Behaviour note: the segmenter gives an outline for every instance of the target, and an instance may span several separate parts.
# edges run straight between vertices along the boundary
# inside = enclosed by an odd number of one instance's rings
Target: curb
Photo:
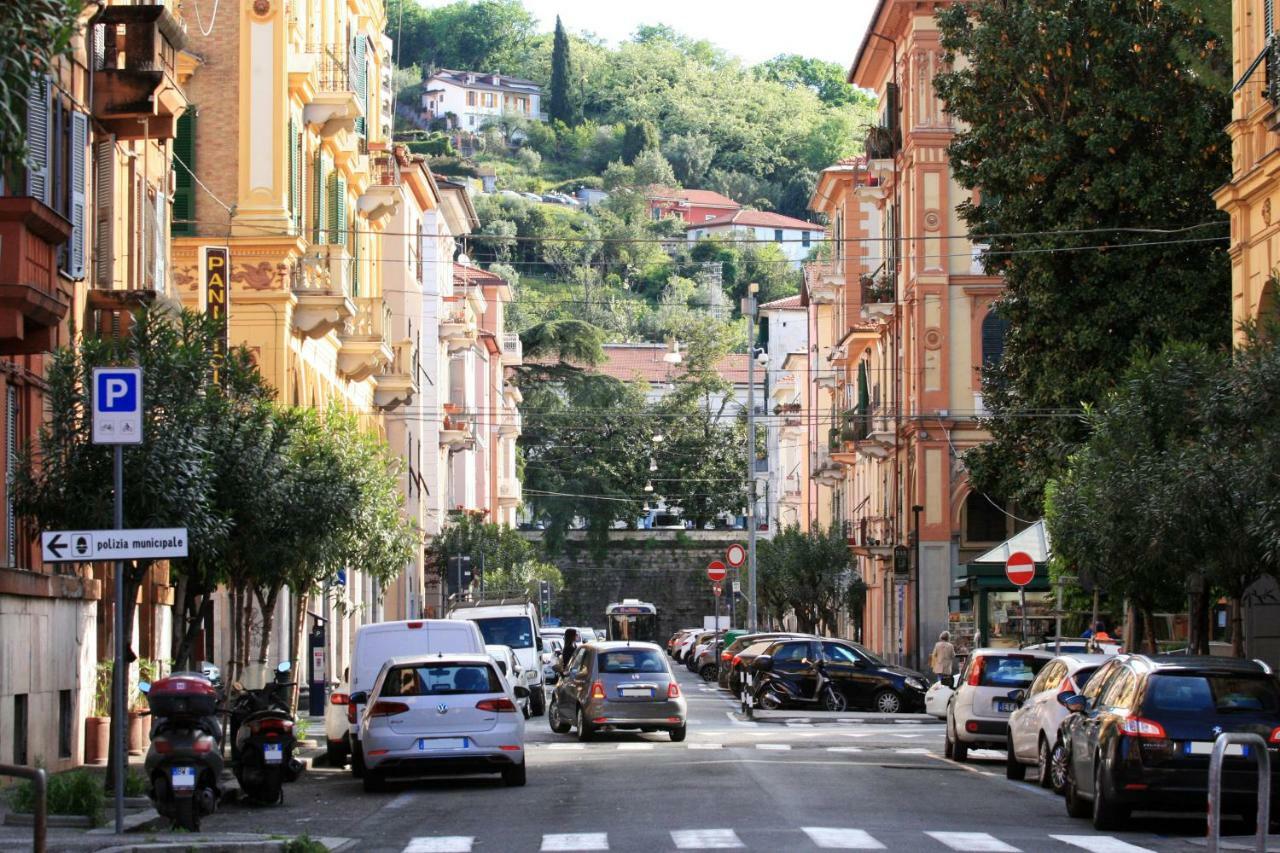
[[[188,851],[197,849],[205,853],[231,853],[273,851],[282,851],[292,839],[288,838],[218,840],[216,836],[201,836],[197,835],[178,841],[118,845],[99,849],[96,853],[159,853],[163,851]],[[344,849],[352,844],[353,839],[341,837],[320,837],[313,839],[333,851]]]

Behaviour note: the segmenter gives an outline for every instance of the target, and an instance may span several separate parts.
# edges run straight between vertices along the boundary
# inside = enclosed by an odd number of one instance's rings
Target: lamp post
[[[921,590],[923,575],[920,522],[920,514],[925,508],[920,505],[913,505],[912,508],[915,537],[915,562],[916,566],[915,579],[914,602],[915,663],[917,671],[921,670],[923,663],[923,639],[921,635],[921,618],[920,614]]]
[[[747,354],[747,454],[748,514],[748,629],[754,632],[758,629],[756,551],[757,531],[755,489],[755,397],[754,393],[755,361],[755,325],[757,306],[756,294],[760,288],[755,282],[748,285],[748,294],[741,302],[742,314],[748,319]]]

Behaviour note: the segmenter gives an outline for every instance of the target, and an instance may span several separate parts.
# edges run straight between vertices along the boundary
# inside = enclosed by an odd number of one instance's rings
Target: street
[[[676,745],[660,734],[606,733],[590,744],[550,733],[543,717],[528,721],[529,784],[523,788],[504,788],[496,776],[401,783],[386,794],[366,794],[348,772],[316,766],[287,789],[283,808],[226,806],[203,822],[204,831],[281,833],[353,840],[348,849],[375,851],[699,850],[703,849],[965,851],[1088,851],[1110,853],[1191,849],[1187,841],[1204,836],[1204,821],[1137,815],[1126,832],[1101,834],[1066,816],[1061,798],[1030,784],[1005,780],[1002,753],[977,752],[969,764],[958,765],[943,758],[943,725],[920,715],[905,715],[900,722],[853,722],[868,715],[789,714],[775,721],[742,721],[728,695],[675,666],[690,707],[688,741]]]

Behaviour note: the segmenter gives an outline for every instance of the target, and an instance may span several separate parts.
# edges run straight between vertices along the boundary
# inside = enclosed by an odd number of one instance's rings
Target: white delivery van
[[[485,642],[476,624],[448,619],[422,619],[416,620],[381,622],[363,625],[356,629],[350,673],[348,718],[352,773],[358,778],[363,776],[364,769],[363,752],[358,738],[360,715],[363,703],[355,701],[358,694],[367,694],[385,662],[393,657],[442,653],[486,654]]]
[[[538,610],[534,604],[521,599],[502,599],[455,604],[446,617],[451,620],[467,620],[478,626],[485,643],[509,646],[516,655],[522,670],[520,683],[530,690],[530,716],[540,716],[545,712],[546,700],[540,654],[544,647]]]

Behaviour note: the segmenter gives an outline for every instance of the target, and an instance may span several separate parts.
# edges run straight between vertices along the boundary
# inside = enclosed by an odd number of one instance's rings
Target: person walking
[[[576,651],[578,634],[576,628],[568,628],[565,632],[563,646],[561,653],[561,665],[563,670],[567,671],[569,664],[573,657]]]
[[[930,668],[936,682],[951,676],[955,658],[955,649],[950,640],[950,632],[945,630],[940,633],[939,638],[930,655]]]

